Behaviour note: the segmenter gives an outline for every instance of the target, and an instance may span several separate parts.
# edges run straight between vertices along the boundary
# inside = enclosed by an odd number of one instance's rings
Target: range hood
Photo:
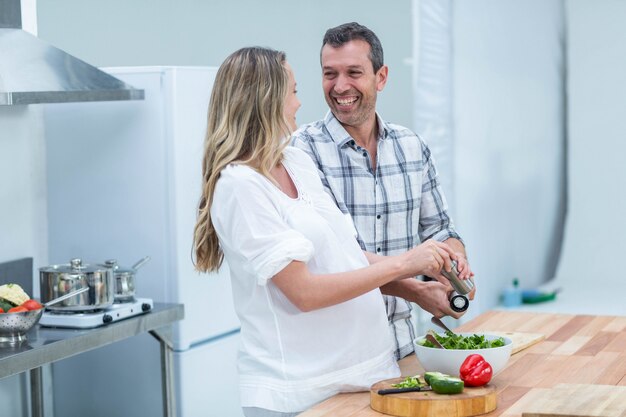
[[[144,91],[133,87],[87,63],[43,41],[22,29],[21,8],[20,0],[0,0],[0,105],[24,105],[28,104],[126,100],[139,100],[144,98]]]

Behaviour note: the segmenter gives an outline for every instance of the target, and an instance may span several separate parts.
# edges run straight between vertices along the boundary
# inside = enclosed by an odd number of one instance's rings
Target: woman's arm
[[[373,264],[363,268],[346,272],[314,275],[310,273],[305,263],[294,261],[289,264],[272,278],[275,285],[286,295],[288,299],[302,311],[310,311],[341,303],[371,291],[395,280],[412,277],[416,275],[438,273],[445,264],[450,264],[450,260],[454,253],[447,245],[434,241],[428,241],[401,255],[382,257]]]
[[[434,281],[426,282],[418,280],[399,280],[388,283],[380,287],[381,293],[387,295],[399,297],[405,299],[418,305],[423,309],[436,317],[451,316],[457,318],[461,317],[465,313],[458,313],[452,310],[449,305],[448,294],[453,290],[446,278],[441,281]],[[370,264],[374,264],[383,261],[386,257],[367,252],[364,252]],[[446,241],[445,243],[459,256],[458,249],[456,249]]]

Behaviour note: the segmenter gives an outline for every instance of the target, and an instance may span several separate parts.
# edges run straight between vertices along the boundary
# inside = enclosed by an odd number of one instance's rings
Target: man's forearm
[[[394,281],[380,287],[381,293],[387,295],[394,296],[406,299],[406,300],[414,303],[418,303],[418,297],[415,296],[419,293],[419,288],[422,283],[423,282],[416,279],[409,278],[397,281]]]
[[[451,309],[448,298],[448,289],[443,285],[436,281],[426,282],[415,279],[403,279],[405,280],[392,282],[380,287],[382,293],[388,295],[399,297],[416,304],[424,310],[436,317],[452,316],[458,318],[464,313],[457,313]]]
[[[409,278],[407,279],[394,281],[380,287],[381,293],[386,295],[399,297],[411,302],[417,303],[417,297],[415,297],[420,285],[421,281]],[[374,264],[384,259],[386,257],[365,251],[363,251],[369,263]]]

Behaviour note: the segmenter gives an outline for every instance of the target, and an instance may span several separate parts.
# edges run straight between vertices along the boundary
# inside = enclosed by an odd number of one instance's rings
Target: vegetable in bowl
[[[44,306],[37,301],[30,298],[26,292],[18,284],[10,283],[8,284],[0,285],[0,313],[13,313],[30,311],[42,309]]]
[[[435,333],[435,337],[445,348],[436,348],[429,342],[425,341],[425,337],[418,337],[414,342],[416,357],[426,372],[440,372],[455,377],[460,375],[460,367],[464,360],[471,354],[480,354],[490,363],[493,369],[494,376],[505,367],[510,357],[513,345],[511,339],[498,335],[478,333],[460,333],[456,334],[444,333]]]
[[[26,340],[26,334],[34,325],[38,323],[44,310],[44,306],[36,300],[30,298],[22,288],[18,284],[11,283],[0,285],[0,347],[6,344],[15,344],[20,343]]]
[[[435,332],[434,336],[445,349],[467,350],[472,349],[480,349],[500,347],[505,345],[505,341],[503,337],[499,337],[494,339],[487,339],[484,335],[474,334],[467,336],[450,332],[446,332],[444,335],[436,334]],[[424,338],[416,342],[423,347],[436,348],[433,343]]]

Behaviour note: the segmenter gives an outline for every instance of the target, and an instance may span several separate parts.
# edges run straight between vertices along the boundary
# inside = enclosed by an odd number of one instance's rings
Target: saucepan
[[[139,268],[140,268],[152,258],[147,256],[137,262],[131,268],[125,268],[118,265],[116,259],[106,260],[104,266],[113,270],[114,278],[114,296],[115,302],[127,302],[134,301],[135,289],[135,276]]]
[[[89,288],[84,292],[73,296],[46,308],[53,311],[78,312],[85,312],[108,308],[114,303],[114,292],[113,269],[100,265],[83,264],[82,259],[74,258],[67,264],[52,265],[40,268],[40,287],[41,299],[44,304],[49,301],[83,288]]]

